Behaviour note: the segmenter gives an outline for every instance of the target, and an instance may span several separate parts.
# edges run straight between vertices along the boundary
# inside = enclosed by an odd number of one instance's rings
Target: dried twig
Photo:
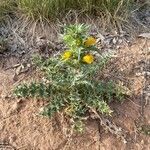
[[[103,117],[98,114],[97,111],[90,107],[90,109],[93,114],[91,117],[95,119],[99,119],[100,121],[100,125],[102,126],[111,133],[117,136],[117,137],[122,139],[124,143],[128,143],[127,142],[125,138],[126,137],[121,128],[116,125],[106,118]]]

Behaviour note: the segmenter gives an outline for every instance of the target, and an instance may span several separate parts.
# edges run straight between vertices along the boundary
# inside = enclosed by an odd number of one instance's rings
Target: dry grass
[[[108,21],[106,22],[115,22],[119,20],[126,20],[129,14],[133,1],[134,0],[98,0],[100,1],[94,0],[81,0],[83,1],[75,0],[0,0],[2,1],[0,5],[0,16],[2,16],[7,13],[13,10],[14,12],[14,10],[13,6],[15,6],[16,10],[28,17],[34,20],[47,20],[49,21],[56,20],[65,16],[70,12],[75,11],[77,12],[79,16],[83,16],[83,17],[88,14],[88,15],[92,16],[92,18],[102,17]],[[11,3],[15,3],[15,5],[14,5]]]
[[[74,10],[81,14],[79,15],[85,15],[85,13],[89,15],[95,16],[95,17],[104,15],[103,16],[103,17],[111,21],[122,20],[126,19],[130,9],[131,5],[133,2],[133,0],[98,0],[100,1],[92,0],[81,0],[83,1],[75,0],[41,0],[19,0],[18,3],[17,1],[19,9],[26,15],[29,16],[33,19],[42,19],[55,20],[56,18],[60,18],[68,13],[69,12]]]
[[[127,18],[130,18],[132,11],[135,10],[135,11],[139,9],[139,7],[144,6],[144,4],[138,3],[133,0],[77,0],[1,0],[0,7],[0,20],[4,19],[12,13],[18,16],[19,20],[19,27],[21,27],[21,31],[26,28],[27,29],[26,33],[35,35],[37,33],[43,35],[53,36],[52,40],[58,31],[61,30],[61,25],[68,24],[80,23],[91,24],[94,29],[105,31],[107,29],[108,32],[113,32],[113,28],[116,31],[127,30],[133,32],[137,31],[137,25],[132,26],[132,22]],[[149,3],[148,0],[145,2]],[[141,4],[139,5],[136,4]]]
[[[12,12],[15,10],[15,6],[14,8],[15,4],[13,0],[0,0],[0,20],[6,19],[6,15],[7,16]]]

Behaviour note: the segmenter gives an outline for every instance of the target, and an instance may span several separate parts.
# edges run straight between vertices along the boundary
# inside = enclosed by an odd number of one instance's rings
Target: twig
[[[96,120],[96,118],[100,120],[100,125],[104,127],[111,133],[122,139],[124,143],[128,143],[127,142],[125,138],[126,137],[124,133],[123,133],[121,128],[116,126],[115,124],[111,122],[107,119],[101,116],[97,113],[97,111],[90,107],[89,107],[92,113],[93,111],[94,115],[95,116],[91,116],[94,117]]]

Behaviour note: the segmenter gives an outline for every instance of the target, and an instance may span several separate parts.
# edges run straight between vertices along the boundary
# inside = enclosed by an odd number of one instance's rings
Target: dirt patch
[[[113,65],[111,65],[111,70],[105,75],[109,78],[118,79],[126,85],[127,85],[133,94],[132,98],[129,98],[121,104],[115,102],[110,106],[115,110],[111,119],[109,119],[117,125],[117,126],[122,128],[122,132],[125,134],[127,143],[125,143],[114,135],[107,133],[104,129],[100,127],[98,121],[89,120],[86,124],[86,128],[84,134],[74,134],[70,136],[67,129],[67,122],[61,118],[61,114],[56,115],[53,119],[46,118],[39,115],[39,111],[43,106],[45,102],[43,100],[27,99],[23,99],[19,100],[14,98],[9,97],[11,91],[17,83],[14,79],[15,69],[9,69],[5,70],[0,68],[0,149],[4,150],[11,149],[34,150],[74,150],[78,149],[83,150],[130,150],[128,149],[137,150],[146,150],[150,149],[150,137],[144,132],[142,127],[143,125],[148,128],[150,124],[150,109],[148,101],[149,91],[148,89],[149,83],[148,84],[149,78],[148,73],[150,70],[148,69],[149,63],[149,57],[148,52],[150,49],[150,41],[143,39],[139,39],[130,47],[127,46],[119,51],[116,57],[113,61]],[[11,65],[17,63],[17,61],[11,59],[6,61],[5,68],[8,66],[11,61]],[[19,76],[20,79],[23,76]]]

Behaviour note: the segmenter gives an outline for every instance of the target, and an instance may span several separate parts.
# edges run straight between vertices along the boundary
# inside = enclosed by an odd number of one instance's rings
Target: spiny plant
[[[64,27],[64,34],[61,36],[68,49],[61,54],[51,58],[45,59],[38,55],[33,58],[33,61],[39,71],[43,72],[43,79],[37,82],[27,83],[20,85],[16,88],[14,92],[16,96],[21,97],[37,97],[46,99],[50,103],[43,109],[42,115],[52,117],[55,113],[59,112],[63,112],[65,116],[71,119],[75,130],[82,131],[84,126],[82,118],[91,110],[91,108],[95,110],[99,113],[105,115],[111,115],[112,110],[110,109],[109,104],[112,100],[120,100],[124,97],[125,93],[124,89],[112,81],[103,81],[97,79],[98,73],[104,69],[111,57],[111,54],[99,54],[98,50],[96,47],[96,39],[88,34],[89,26],[81,24],[76,24]]]

